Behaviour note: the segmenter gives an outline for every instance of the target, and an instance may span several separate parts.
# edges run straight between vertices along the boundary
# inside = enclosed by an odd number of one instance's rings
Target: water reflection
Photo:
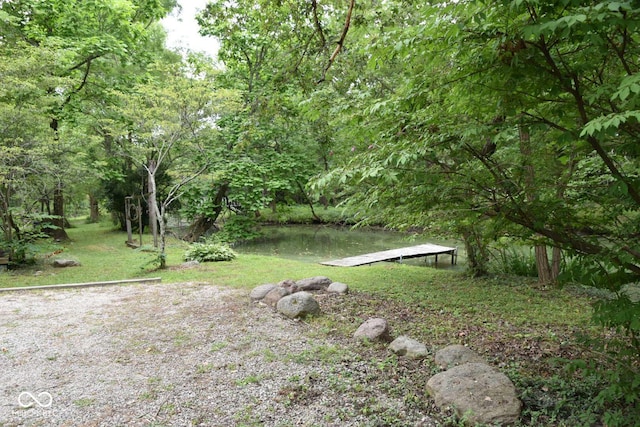
[[[267,255],[310,262],[326,261],[345,257],[427,243],[459,248],[457,266],[451,266],[451,260],[449,256],[443,255],[439,256],[437,267],[459,269],[464,268],[465,258],[460,242],[433,239],[426,236],[388,231],[376,229],[361,229],[341,228],[329,226],[314,226],[296,225],[294,226],[267,226],[263,227],[264,236],[253,241],[239,244],[233,248],[239,253]],[[434,256],[403,261],[410,264],[436,266]]]

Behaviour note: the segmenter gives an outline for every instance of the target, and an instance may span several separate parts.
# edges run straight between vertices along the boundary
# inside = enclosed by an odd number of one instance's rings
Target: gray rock
[[[53,267],[57,268],[61,268],[78,266],[82,265],[78,261],[70,259],[54,259],[52,263]]]
[[[290,279],[286,279],[280,282],[279,282],[277,286],[282,288],[287,289],[288,293],[291,294],[300,291],[300,290],[295,281]]]
[[[424,358],[428,355],[428,351],[425,345],[413,339],[406,336],[400,336],[393,341],[389,346],[390,350],[396,354],[401,356],[405,356],[414,359],[420,359]]]
[[[348,292],[348,287],[346,284],[339,282],[333,282],[327,287],[327,292],[331,293],[342,294],[347,294]]]
[[[200,265],[200,262],[196,260],[192,260],[183,263],[179,266],[182,268],[192,268]]]
[[[302,291],[320,290],[324,290],[328,288],[328,286],[333,282],[328,277],[322,276],[318,276],[299,280],[296,283],[297,288]]]
[[[250,296],[250,297],[253,301],[257,301],[263,299],[270,291],[276,287],[276,285],[272,284],[264,284],[258,286],[251,291]]]
[[[515,423],[519,418],[522,404],[517,397],[516,390],[512,382],[506,375],[483,363],[467,363],[436,374],[427,383],[427,391],[434,399],[437,406],[441,408],[452,407],[459,417],[464,417],[470,424],[507,425]]]
[[[387,342],[391,341],[389,326],[387,320],[380,318],[370,318],[362,324],[360,326],[353,335],[354,337],[362,340],[367,339],[373,341],[382,341]]]
[[[307,292],[298,292],[282,298],[278,301],[276,307],[278,312],[290,318],[306,317],[308,315],[320,314],[320,307],[317,301],[313,297],[313,295]]]
[[[485,363],[484,359],[466,346],[456,344],[448,346],[436,352],[435,359],[436,364],[443,369],[449,369],[449,368],[467,363]]]
[[[275,307],[280,299],[286,296],[292,294],[287,288],[279,287],[275,287],[270,291],[267,294],[261,301],[270,306]]]

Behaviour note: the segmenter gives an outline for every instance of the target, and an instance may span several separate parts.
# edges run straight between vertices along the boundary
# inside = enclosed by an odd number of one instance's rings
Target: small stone
[[[401,356],[405,356],[412,359],[420,359],[424,358],[428,355],[428,351],[425,345],[413,339],[406,336],[401,336],[397,338],[390,344],[389,349],[396,354]]]
[[[292,294],[288,289],[281,287],[275,287],[264,297],[262,301],[266,304],[270,306],[275,307],[280,299],[285,296]]]
[[[348,292],[348,287],[346,284],[339,282],[333,282],[327,287],[327,292],[331,293],[340,294],[347,294]]]
[[[297,288],[302,291],[321,290],[325,290],[333,282],[328,277],[322,276],[318,276],[299,280],[296,283]]]
[[[196,260],[192,260],[183,263],[179,266],[182,268],[192,268],[200,265],[200,262]]]
[[[259,286],[258,286],[251,291],[250,296],[251,300],[256,301],[263,299],[270,291],[276,287],[276,285],[272,284],[264,284]]]
[[[52,264],[54,268],[63,268],[70,267],[78,266],[82,265],[78,261],[70,259],[57,259],[53,260]]]
[[[376,341],[384,341],[388,342],[391,341],[389,326],[386,320],[381,318],[370,318],[362,324],[360,326],[356,331],[353,336],[358,339]]]

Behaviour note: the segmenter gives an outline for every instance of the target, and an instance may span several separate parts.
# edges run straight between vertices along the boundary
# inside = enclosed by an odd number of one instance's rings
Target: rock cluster
[[[277,284],[263,284],[253,289],[250,294],[250,298],[254,301],[258,301],[275,308],[278,312],[290,318],[303,318],[309,315],[316,315],[320,313],[320,306],[313,293],[344,294],[348,293],[348,286],[338,282],[332,282],[332,280],[324,276],[317,276],[315,277],[307,278],[296,281],[288,279],[282,281]]]
[[[513,384],[507,376],[485,363],[484,359],[472,350],[462,345],[452,345],[439,350],[435,355],[435,362],[443,371],[430,378],[426,385],[427,391],[434,399],[437,406],[444,409],[452,408],[460,418],[474,425],[508,425],[517,422],[522,406]],[[296,281],[284,280],[277,284],[266,284],[255,287],[249,295],[252,300],[272,307],[285,316],[293,319],[320,314],[320,305],[314,297],[317,293],[332,294],[348,294],[348,285],[333,281],[323,276],[319,276]],[[358,342],[370,341],[388,343],[388,349],[399,356],[414,359],[424,359],[430,354],[426,345],[407,336],[399,336],[393,340],[388,322],[382,318],[369,318],[359,326],[352,336]],[[429,417],[425,417],[424,422],[418,425],[427,426],[434,425]]]

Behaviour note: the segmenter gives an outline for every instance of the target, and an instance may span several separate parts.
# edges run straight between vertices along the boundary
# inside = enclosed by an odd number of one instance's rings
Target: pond
[[[268,255],[314,263],[391,249],[428,243],[458,248],[457,264],[452,266],[450,257],[446,255],[439,256],[437,266],[433,256],[403,261],[409,264],[459,270],[464,269],[466,258],[462,243],[451,240],[434,239],[424,235],[403,233],[369,228],[354,229],[347,227],[338,227],[322,225],[294,225],[290,226],[264,226],[262,230],[265,235],[257,239],[236,245],[233,249],[242,254],[251,254]]]

